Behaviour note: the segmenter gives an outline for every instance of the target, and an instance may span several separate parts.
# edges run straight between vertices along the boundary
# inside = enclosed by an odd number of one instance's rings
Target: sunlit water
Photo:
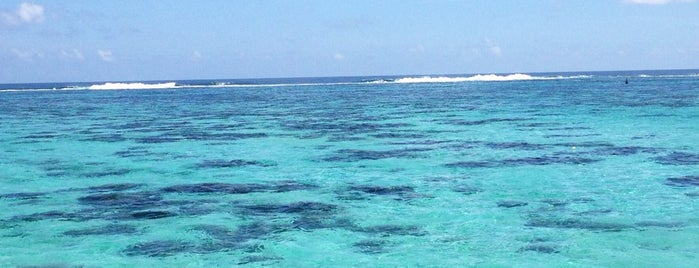
[[[697,76],[635,76],[627,86],[622,76],[608,75],[579,78],[498,82],[466,81],[439,83],[350,83],[134,90],[14,91],[0,94],[0,266],[91,267],[223,267],[235,265],[291,267],[513,267],[696,267],[699,263],[699,84]]]

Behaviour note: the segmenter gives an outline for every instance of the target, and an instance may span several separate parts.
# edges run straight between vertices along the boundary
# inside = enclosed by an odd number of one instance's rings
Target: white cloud
[[[202,53],[200,51],[196,50],[194,51],[193,52],[191,58],[194,61],[200,61],[203,57]]]
[[[503,55],[502,50],[497,44],[488,38],[485,39],[485,44],[493,55],[500,57]]]
[[[76,49],[73,49],[69,51],[63,50],[60,51],[61,56],[67,59],[71,59],[84,60],[84,56],[80,50]]]
[[[408,50],[412,53],[424,53],[425,51],[425,50],[424,46],[420,45],[418,45],[416,46],[411,48]]]
[[[493,46],[489,48],[491,49],[490,50],[493,55],[500,57],[502,56],[502,51],[500,47],[498,46]]]
[[[343,54],[339,53],[335,53],[333,56],[334,59],[340,61],[344,59],[346,57]]]
[[[103,61],[105,61],[110,62],[114,60],[114,59],[112,51],[108,50],[97,50],[98,54]]]
[[[5,25],[13,26],[17,26],[23,24],[40,23],[45,20],[44,7],[38,4],[24,2],[20,4],[18,8],[13,12],[0,12],[0,17]]]
[[[10,52],[17,58],[21,60],[32,60],[36,58],[41,59],[45,57],[44,53],[31,50],[12,48],[14,49],[10,49]]]
[[[625,0],[625,2],[633,4],[651,4],[653,5],[666,4],[674,2],[695,2],[695,0]]]

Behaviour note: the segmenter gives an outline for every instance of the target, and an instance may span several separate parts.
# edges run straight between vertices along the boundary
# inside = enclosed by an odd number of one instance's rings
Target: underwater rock
[[[237,159],[232,160],[206,160],[196,165],[199,168],[224,168],[239,167],[250,166],[269,167],[276,166],[276,163],[268,161],[256,161]]]
[[[26,215],[19,215],[12,218],[12,220],[26,221],[30,222],[37,221],[57,219],[60,220],[66,220],[81,221],[85,219],[74,213],[65,212],[59,211],[46,211],[48,212],[43,212]]]
[[[543,253],[547,254],[560,253],[560,252],[555,246],[546,244],[538,243],[536,244],[531,244],[523,247],[518,250],[518,252],[533,251],[531,252]]]
[[[81,174],[82,177],[90,178],[94,178],[110,176],[119,176],[127,174],[131,172],[131,170],[129,169],[115,169],[111,170],[107,170],[103,171],[91,172]]]
[[[668,178],[664,184],[669,186],[682,187],[686,187],[699,186],[699,176],[683,176],[685,177],[680,177]]]
[[[127,256],[139,256],[158,257],[162,257],[171,256],[176,254],[188,252],[196,248],[192,243],[180,241],[170,240],[158,240],[154,241],[134,244],[129,246],[121,252]]]
[[[569,203],[568,202],[564,200],[550,199],[543,199],[545,200],[541,200],[541,202],[548,204],[554,207],[560,207],[565,206]]]
[[[498,201],[497,204],[498,207],[511,208],[515,207],[519,207],[528,205],[528,203],[523,201],[511,200],[506,200],[504,201]]]
[[[428,148],[406,148],[402,149],[379,151],[348,149],[339,150],[333,154],[335,155],[329,157],[323,158],[324,161],[329,162],[352,162],[364,160],[376,160],[392,158],[415,158],[419,156],[415,153],[433,150]]]
[[[488,142],[484,144],[484,145],[489,148],[494,149],[506,149],[529,150],[542,150],[547,148],[551,146],[549,146],[540,144],[535,144],[524,142],[498,142],[500,143],[492,142]]]
[[[130,217],[134,219],[155,219],[169,217],[178,216],[176,215],[178,214],[167,211],[147,210],[149,211],[140,211],[134,212],[130,214]]]
[[[678,228],[685,227],[687,224],[683,222],[678,222],[674,221],[672,222],[652,221],[640,221],[635,224],[635,226],[640,227],[651,227],[672,228]]]
[[[144,186],[146,185],[144,184],[130,183],[122,183],[118,184],[108,184],[96,186],[94,186],[86,188],[87,191],[96,192],[110,192],[121,191],[130,190]]]
[[[653,160],[660,164],[665,165],[699,165],[699,154],[695,154],[683,152],[673,152],[665,156],[661,156],[653,158]]]
[[[117,224],[110,224],[108,225],[82,229],[67,231],[62,234],[69,236],[77,236],[100,235],[110,235],[129,234],[133,234],[137,232],[137,228],[131,225]]]
[[[386,248],[387,242],[388,241],[380,240],[362,240],[352,244],[352,245],[357,252],[365,254],[378,254],[387,252]]]
[[[407,225],[409,226],[395,225],[376,225],[378,226],[362,227],[355,227],[354,230],[355,231],[367,233],[378,234],[385,236],[393,235],[410,236],[423,236],[428,233],[418,226]]]
[[[283,258],[274,256],[256,255],[250,255],[244,257],[240,259],[237,265],[243,265],[253,263],[263,262],[278,261],[283,260]]]
[[[484,191],[481,189],[473,186],[467,185],[459,185],[452,188],[452,191],[461,193],[465,195],[469,195],[478,193]]]
[[[113,193],[96,194],[85,196],[78,198],[79,202],[85,205],[89,205],[99,207],[116,207],[136,210],[137,209],[159,206],[162,199],[158,193],[152,192],[111,192]]]
[[[260,184],[256,184],[252,183],[244,184],[218,183],[199,183],[195,184],[185,184],[169,186],[161,189],[163,192],[188,193],[214,193],[237,194],[245,194],[255,192],[262,192],[268,190],[268,186]]]
[[[22,192],[18,193],[0,194],[0,199],[13,199],[28,200],[32,200],[36,199],[40,197],[44,197],[48,193],[40,192]]]
[[[632,226],[625,224],[615,223],[597,222],[588,220],[578,219],[565,219],[561,220],[551,219],[534,219],[527,222],[524,226],[533,227],[558,228],[565,229],[579,229],[595,231],[610,231],[614,232],[619,231],[626,229],[632,228]]]
[[[411,194],[415,192],[414,188],[410,186],[378,186],[364,185],[362,186],[355,186],[349,187],[349,191],[358,191],[370,194],[379,195],[400,195]]]
[[[316,202],[294,202],[296,203],[284,204],[269,204],[251,205],[241,206],[245,211],[252,215],[273,214],[280,214],[297,213],[309,215],[327,215],[332,213],[336,210],[337,206],[335,205]]]

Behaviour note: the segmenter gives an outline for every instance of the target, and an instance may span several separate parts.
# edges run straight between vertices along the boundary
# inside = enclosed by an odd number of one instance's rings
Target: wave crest
[[[93,85],[89,86],[88,89],[95,90],[104,90],[127,89],[157,89],[176,88],[176,82],[167,82],[165,83],[148,84],[144,83],[108,83]]]
[[[397,79],[393,82],[398,83],[437,83],[460,82],[478,82],[501,81],[511,81],[534,80],[564,79],[567,77],[543,77],[533,76],[526,74],[517,73],[515,74],[504,75],[490,74],[485,75],[479,74],[468,77],[446,77],[442,76],[438,77],[425,76],[421,77],[408,77]]]

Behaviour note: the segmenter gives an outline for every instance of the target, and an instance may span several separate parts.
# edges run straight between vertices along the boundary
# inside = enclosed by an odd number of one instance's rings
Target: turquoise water
[[[624,85],[624,76],[613,74],[514,81],[453,81],[441,83],[397,83],[392,80],[349,83],[310,83],[165,89],[13,91],[0,92],[0,255],[0,267],[209,267],[213,266],[344,267],[697,267],[699,261],[699,80],[696,75],[639,75]]]

